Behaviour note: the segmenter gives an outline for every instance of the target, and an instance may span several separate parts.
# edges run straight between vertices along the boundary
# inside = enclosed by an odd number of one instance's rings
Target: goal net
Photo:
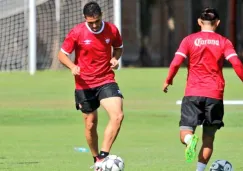
[[[36,22],[37,51],[36,66],[38,70],[51,69],[55,69],[63,67],[57,60],[57,54],[64,39],[69,30],[75,25],[83,21],[84,21],[82,11],[84,4],[90,1],[90,0],[36,0]],[[29,66],[29,36],[28,38],[29,32],[29,11],[28,6],[29,0],[0,0],[0,71],[24,70],[28,70]],[[103,13],[103,19],[106,21],[113,22],[113,0],[95,0],[101,6]],[[59,1],[60,7],[56,4]]]

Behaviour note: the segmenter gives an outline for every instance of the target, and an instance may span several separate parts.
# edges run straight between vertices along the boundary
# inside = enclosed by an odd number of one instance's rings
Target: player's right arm
[[[179,48],[175,54],[174,58],[170,65],[168,75],[164,83],[163,87],[163,91],[166,93],[168,90],[168,86],[173,84],[173,80],[185,58],[187,58],[188,52],[188,42],[187,37],[183,39],[181,43]]]
[[[224,51],[224,55],[226,59],[227,60],[231,63],[234,70],[237,75],[241,80],[243,83],[243,65],[235,51],[233,46],[231,42],[227,38],[225,45]]]
[[[71,30],[66,37],[62,45],[61,49],[58,54],[58,58],[60,62],[70,69],[73,75],[79,75],[80,73],[80,68],[72,62],[68,56],[68,55],[72,53],[74,49],[76,44],[76,40],[75,33],[73,30]]]

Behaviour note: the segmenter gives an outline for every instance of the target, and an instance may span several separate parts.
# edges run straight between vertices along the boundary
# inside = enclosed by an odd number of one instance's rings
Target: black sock
[[[101,159],[106,158],[109,154],[109,152],[100,151],[99,158]]]
[[[97,159],[95,158],[98,157],[98,156],[94,157],[93,156],[94,162],[95,163]]]

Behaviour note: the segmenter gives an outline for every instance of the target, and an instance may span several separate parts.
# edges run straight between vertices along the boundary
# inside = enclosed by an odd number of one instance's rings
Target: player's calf
[[[122,115],[118,115],[120,116],[110,118],[110,120],[105,130],[104,134],[104,138],[101,150],[105,152],[109,152],[113,144],[117,137],[120,130],[123,118],[123,113]]]

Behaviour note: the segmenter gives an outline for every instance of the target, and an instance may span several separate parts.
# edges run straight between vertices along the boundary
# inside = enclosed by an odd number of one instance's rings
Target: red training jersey
[[[173,60],[172,65],[179,66],[183,61],[182,57],[184,58],[188,58],[188,70],[187,83],[185,91],[185,96],[200,96],[214,98],[219,99],[223,99],[225,83],[222,71],[223,65],[224,60],[231,60],[231,58],[235,58],[231,62],[232,64],[235,60],[234,68],[236,71],[238,76],[243,80],[243,68],[241,63],[237,56],[237,55],[231,42],[226,38],[214,32],[210,31],[202,31],[190,35],[184,38],[180,45],[180,46],[175,55],[175,57],[179,57]],[[179,67],[174,67],[175,69],[172,69],[167,79],[167,83],[172,83],[173,78],[175,75]],[[175,64],[179,62],[179,65]],[[174,68],[172,66],[169,68]]]
[[[106,22],[102,22],[102,26],[101,30],[97,32],[93,32],[89,27],[86,22],[77,25],[73,28],[70,31],[67,35],[62,45],[61,50],[64,53],[68,55],[75,51],[75,59],[74,64],[80,67],[80,75],[75,76],[76,89],[87,89],[92,88],[108,83],[115,82],[114,76],[115,78],[114,72],[111,67],[110,60],[112,57],[112,47],[117,48],[122,48],[123,46],[121,37],[117,27],[113,24]]]

